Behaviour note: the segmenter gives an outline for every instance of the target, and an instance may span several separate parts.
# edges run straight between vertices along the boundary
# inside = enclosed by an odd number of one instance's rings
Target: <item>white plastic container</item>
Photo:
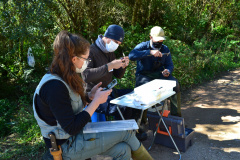
[[[161,99],[163,93],[171,91],[173,91],[173,87],[177,86],[176,85],[176,82],[171,80],[159,80],[157,79],[150,82],[140,86],[134,89],[134,93],[136,96],[135,101],[140,101],[140,103],[146,104],[150,104],[156,101],[160,100],[160,97]]]

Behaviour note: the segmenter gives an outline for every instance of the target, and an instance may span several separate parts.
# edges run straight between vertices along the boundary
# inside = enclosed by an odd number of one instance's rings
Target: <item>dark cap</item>
[[[112,24],[114,25],[110,25],[105,32],[104,37],[105,37],[116,40],[122,42],[123,42],[124,36],[124,32],[123,28],[118,25]]]

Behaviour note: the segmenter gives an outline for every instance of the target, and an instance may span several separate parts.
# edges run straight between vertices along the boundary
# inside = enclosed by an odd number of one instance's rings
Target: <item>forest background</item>
[[[183,89],[187,89],[193,86],[212,79],[221,72],[239,67],[240,49],[240,0],[1,0],[0,5],[0,115],[0,159],[17,159],[22,156],[28,159],[34,159],[46,149],[38,126],[33,116],[32,105],[33,94],[36,87],[41,78],[46,72],[52,60],[53,52],[52,45],[55,37],[60,30],[67,30],[72,33],[78,33],[88,39],[90,43],[94,42],[99,34],[103,34],[110,24],[117,24],[122,26],[125,31],[125,38],[123,44],[116,52],[117,58],[121,57],[123,51],[126,55],[140,42],[149,40],[149,33],[151,28],[156,25],[160,26],[164,29],[167,39],[164,43],[170,48],[171,53],[175,67],[173,75],[179,79]],[[135,74],[136,62],[131,62],[124,77],[119,82],[118,88],[133,88],[135,81]],[[27,62],[27,54],[29,46],[32,48],[32,52],[35,58],[35,67],[30,67]]]

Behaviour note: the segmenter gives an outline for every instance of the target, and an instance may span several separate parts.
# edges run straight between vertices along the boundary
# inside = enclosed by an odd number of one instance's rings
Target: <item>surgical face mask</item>
[[[120,45],[111,40],[109,44],[106,43],[106,48],[108,52],[114,52],[118,47]]]
[[[76,73],[81,73],[86,69],[88,64],[86,60],[85,59],[82,67],[81,69],[80,69],[76,67]]]
[[[154,48],[161,48],[161,47],[163,43],[164,42],[153,42],[152,44]]]

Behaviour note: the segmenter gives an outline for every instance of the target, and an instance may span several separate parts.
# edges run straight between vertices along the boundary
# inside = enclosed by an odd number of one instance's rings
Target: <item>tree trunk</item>
[[[134,24],[135,25],[138,20],[137,18],[138,16],[138,11],[140,7],[140,0],[136,0],[134,6],[132,20],[131,24],[133,28]]]

